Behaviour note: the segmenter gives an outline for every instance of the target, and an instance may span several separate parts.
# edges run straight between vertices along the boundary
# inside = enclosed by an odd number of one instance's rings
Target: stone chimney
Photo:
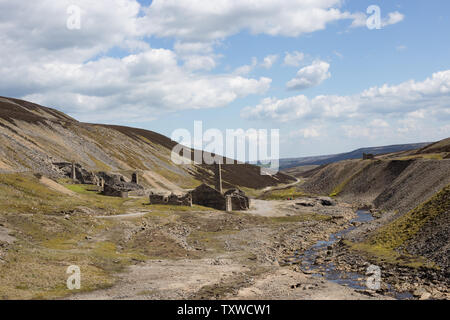
[[[139,184],[139,177],[137,172],[134,172],[132,175],[132,181],[131,181],[132,183]]]
[[[222,193],[222,185],[221,168],[221,164],[219,163],[217,164],[215,164],[215,186],[216,190]]]
[[[76,180],[76,175],[75,162],[72,162],[71,173],[71,178],[72,180]]]

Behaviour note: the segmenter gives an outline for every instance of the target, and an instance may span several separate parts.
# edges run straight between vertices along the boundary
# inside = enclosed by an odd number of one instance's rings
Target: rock
[[[306,207],[314,207],[315,205],[315,203],[311,201],[303,200],[304,201],[297,202],[296,205]]]
[[[336,205],[336,204],[335,200],[334,200],[329,197],[322,197],[318,198],[318,199],[321,204],[321,205],[326,206],[332,206]]]
[[[428,300],[432,297],[431,293],[430,293],[426,291],[424,292],[420,295],[419,300]]]

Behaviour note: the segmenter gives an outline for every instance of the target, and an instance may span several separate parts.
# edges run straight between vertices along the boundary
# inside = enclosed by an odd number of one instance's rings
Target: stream
[[[346,234],[355,229],[356,227],[352,225],[346,229],[330,235],[329,241],[319,241],[307,250],[301,254],[296,253],[293,257],[290,257],[290,261],[299,265],[304,272],[316,277],[322,277],[329,281],[358,290],[367,290],[366,281],[368,275],[353,272],[341,271],[337,269],[334,263],[323,258],[323,252],[327,252],[329,247],[333,246],[337,242]],[[365,210],[357,210],[357,217],[350,222],[366,223],[374,219],[370,212]],[[400,293],[393,291],[388,285],[388,292],[398,299],[408,299],[412,298],[412,295],[408,293]]]

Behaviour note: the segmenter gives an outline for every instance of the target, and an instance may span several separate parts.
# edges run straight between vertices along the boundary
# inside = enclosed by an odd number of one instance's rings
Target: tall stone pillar
[[[76,173],[75,164],[76,163],[72,162],[71,173],[71,178],[72,180],[76,180]]]
[[[217,164],[215,164],[215,186],[216,190],[220,192],[220,193],[224,192],[222,190],[222,185],[221,168],[221,164],[219,163]]]
[[[230,195],[228,195],[227,197],[226,195],[225,202],[225,211],[227,212],[231,212],[233,211],[232,204],[232,199]]]
[[[131,181],[132,183],[139,184],[139,179],[137,171],[136,173],[135,171],[132,175],[132,179]]]

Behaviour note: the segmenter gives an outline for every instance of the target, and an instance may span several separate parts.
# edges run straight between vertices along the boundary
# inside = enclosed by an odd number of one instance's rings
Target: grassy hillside
[[[133,171],[140,170],[143,176],[142,183],[157,189],[173,190],[177,188],[192,188],[203,182],[212,183],[213,171],[211,166],[203,165],[175,165],[171,160],[171,151],[175,142],[164,136],[148,130],[118,126],[81,123],[56,110],[37,105],[32,103],[16,99],[0,97],[0,172],[21,172],[25,171],[38,172],[50,177],[56,174],[52,162],[77,162],[89,170],[98,171],[112,171],[130,176]],[[261,176],[259,167],[243,164],[225,165],[223,176],[225,187],[238,186],[253,188],[259,188],[294,181],[288,176],[280,173],[275,176]]]
[[[389,263],[402,264],[419,267],[425,265],[430,266],[434,265],[448,269],[450,266],[449,246],[450,234],[449,218],[450,214],[450,185],[448,185],[430,199],[412,210],[389,223],[375,230],[364,242],[350,244],[353,248],[367,253]]]
[[[124,199],[99,195],[91,186],[63,184],[62,188],[66,188],[71,195],[53,190],[38,176],[27,173],[0,174],[0,299],[43,299],[61,297],[74,293],[66,289],[67,266],[76,265],[82,269],[82,292],[112,286],[115,281],[115,273],[132,264],[150,259],[165,258],[196,257],[194,252],[185,250],[174,238],[164,233],[157,227],[150,229],[148,225],[167,225],[174,222],[183,212],[200,213],[207,212],[211,209],[199,207],[148,206],[148,198]],[[99,214],[110,217],[125,213],[143,213],[138,217],[125,220],[98,218]],[[148,232],[144,237],[142,232]]]
[[[382,218],[367,225],[360,231],[355,230],[346,242],[352,248],[381,264],[386,263],[414,267],[427,267],[448,269],[450,263],[449,259],[450,247],[450,160],[444,158],[448,139],[432,144],[429,148],[400,153],[384,155],[374,160],[347,160],[313,169],[301,187],[304,191],[334,196],[360,207],[371,207],[377,209]]]

